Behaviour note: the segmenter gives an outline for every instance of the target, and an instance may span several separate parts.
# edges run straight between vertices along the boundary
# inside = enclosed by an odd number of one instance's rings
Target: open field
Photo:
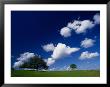
[[[15,70],[11,72],[11,76],[14,77],[99,77],[100,75],[100,71],[98,70],[81,70],[67,71],[38,71],[24,70]]]

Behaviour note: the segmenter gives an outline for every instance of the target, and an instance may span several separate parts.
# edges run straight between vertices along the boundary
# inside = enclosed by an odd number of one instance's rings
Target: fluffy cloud
[[[79,34],[82,33],[86,32],[87,29],[90,29],[94,27],[94,25],[92,21],[88,20],[83,20],[85,21],[81,21],[81,26],[78,28],[77,28],[75,32]]]
[[[53,54],[52,52],[51,58],[45,59],[44,60],[47,64],[49,66],[55,63],[56,60],[69,55],[72,53],[76,52],[77,51],[81,49],[79,48],[72,48],[68,46],[64,45],[66,44],[58,43],[56,47],[54,47]]]
[[[81,46],[85,48],[92,47],[94,44],[95,40],[90,39],[86,38],[82,41],[81,42]]]
[[[29,59],[35,56],[35,54],[33,53],[26,52],[22,54],[21,54],[19,58],[17,58],[18,61],[14,63],[13,67],[16,68],[17,68],[26,62],[30,60]]]
[[[86,20],[80,21],[76,20],[72,23],[68,23],[67,27],[72,28],[70,29],[76,30],[74,31],[78,34],[86,32],[87,29],[90,29],[94,27],[95,25],[92,21],[88,20]]]
[[[81,25],[81,21],[75,20],[73,21],[75,22],[69,22],[67,26],[67,27],[75,30],[79,28]]]
[[[83,52],[82,51],[80,58],[81,59],[89,59],[94,58],[100,55],[99,54],[98,52],[90,53],[87,51]]]
[[[18,61],[14,63],[13,67],[16,68],[20,68],[18,67],[24,64],[25,63],[21,61]]]
[[[47,65],[49,66],[53,64],[54,62],[55,64],[55,60],[52,58],[48,58],[47,61]]]
[[[26,52],[22,54],[21,54],[19,58],[16,59],[19,61],[26,62],[31,58],[35,56],[35,54],[33,53]]]
[[[64,56],[70,55],[70,54],[79,50],[81,48],[72,48],[68,46],[64,45],[66,44],[58,43],[54,50],[52,55],[50,56],[54,59],[58,59]]]
[[[73,29],[77,34],[84,33],[89,29],[92,29],[95,25],[100,23],[100,15],[99,14],[95,14],[93,17],[93,20],[95,21],[87,20],[81,20],[77,19],[79,20],[74,20],[73,22],[69,22],[66,27],[65,27],[60,30],[60,34],[65,37],[67,37],[71,36],[71,33]]]
[[[70,66],[69,65],[66,69],[67,71],[71,70]]]
[[[93,20],[94,18],[94,23],[97,24],[101,23],[100,22],[100,16],[101,15],[98,14],[94,15]]]
[[[47,52],[52,51],[53,51],[55,47],[54,46],[51,42],[50,44],[48,44],[41,47]]]
[[[65,27],[61,29],[60,34],[65,37],[70,37],[71,35],[71,29],[67,27]]]

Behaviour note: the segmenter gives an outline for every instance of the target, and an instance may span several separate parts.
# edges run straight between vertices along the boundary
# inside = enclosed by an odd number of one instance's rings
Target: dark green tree
[[[22,66],[19,67],[22,68],[27,68],[40,70],[45,69],[45,70],[49,68],[48,67],[46,63],[43,59],[38,56],[33,56],[35,57],[29,58],[31,59],[27,61],[29,62],[25,62]]]
[[[77,68],[76,64],[71,64],[70,67],[71,70],[73,70]]]

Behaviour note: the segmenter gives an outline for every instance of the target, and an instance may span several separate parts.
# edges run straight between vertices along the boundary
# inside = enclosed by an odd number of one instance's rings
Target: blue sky
[[[33,53],[33,55],[37,54],[44,58],[49,65],[50,67],[48,68],[52,69],[53,68],[58,70],[63,68],[67,68],[69,65],[73,63],[77,65],[78,69],[99,69],[100,65],[100,17],[100,12],[98,11],[12,11],[11,14],[11,50],[12,60],[11,64],[13,65],[20,60],[18,60],[16,59],[21,58],[22,58],[20,54],[29,53]],[[81,55],[82,53],[82,57]]]

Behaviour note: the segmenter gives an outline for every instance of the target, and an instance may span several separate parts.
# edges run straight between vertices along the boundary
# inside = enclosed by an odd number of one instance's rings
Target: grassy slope
[[[99,77],[100,75],[100,71],[98,70],[82,70],[68,71],[44,71],[46,72],[40,71],[35,71],[21,70],[14,70],[16,71],[12,71],[11,76],[14,77]]]

